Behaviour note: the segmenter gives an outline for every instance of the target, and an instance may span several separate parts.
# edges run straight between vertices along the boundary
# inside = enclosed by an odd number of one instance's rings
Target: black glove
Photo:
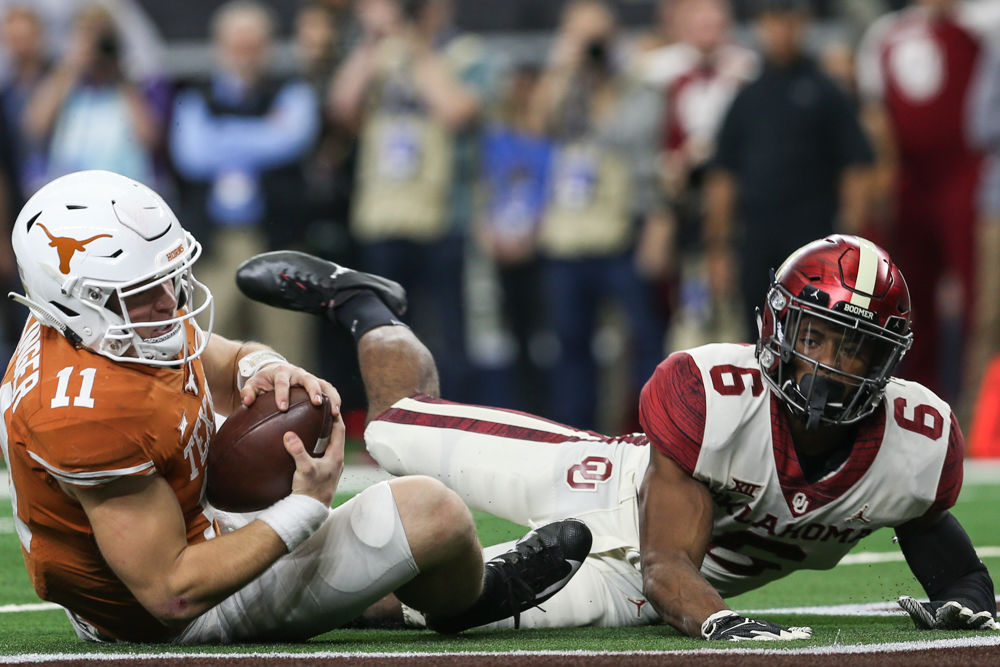
[[[1000,630],[1000,626],[997,622],[992,611],[983,611],[976,613],[970,608],[955,600],[941,601],[921,602],[909,596],[901,596],[897,601],[900,607],[907,612],[913,621],[917,629],[988,630]]]
[[[808,627],[791,627],[787,628],[770,622],[746,618],[731,610],[723,610],[713,614],[706,619],[701,628],[702,636],[707,640],[730,640],[734,641],[745,640],[787,640],[808,639],[812,637],[812,629]]]

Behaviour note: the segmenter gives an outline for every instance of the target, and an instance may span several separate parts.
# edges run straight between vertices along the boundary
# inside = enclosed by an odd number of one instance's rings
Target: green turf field
[[[429,632],[340,630],[328,633],[302,645],[245,645],[221,648],[197,647],[205,651],[250,652],[289,651],[403,651],[664,650],[707,648],[706,643],[680,636],[669,626],[631,629],[593,629],[487,632],[470,632],[458,638],[444,638]],[[133,652],[146,650],[133,645],[92,645],[77,641],[62,610],[23,611],[15,606],[39,602],[29,584],[17,541],[11,527],[9,499],[0,498],[0,656],[21,653]],[[842,564],[828,572],[800,572],[760,589],[729,600],[732,608],[750,610],[885,602],[902,594],[923,595],[903,561],[860,564]],[[906,616],[827,615],[782,613],[767,614],[767,619],[788,625],[811,625],[815,631],[813,641],[792,643],[795,647],[923,640],[974,634],[915,631]],[[1000,504],[1000,480],[993,484],[967,482],[955,511],[982,554],[995,554],[983,558],[996,581],[1000,576],[1000,538],[995,511]],[[476,516],[483,542],[489,544],[520,536],[525,529],[484,514]],[[852,553],[898,553],[890,531],[882,530],[865,539]],[[150,647],[149,652],[187,651],[192,648]]]

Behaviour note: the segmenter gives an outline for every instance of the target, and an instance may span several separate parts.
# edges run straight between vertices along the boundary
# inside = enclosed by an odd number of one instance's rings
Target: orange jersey
[[[56,482],[84,487],[104,484],[125,476],[160,474],[172,487],[183,513],[189,543],[201,542],[215,535],[205,511],[203,489],[209,443],[215,432],[214,412],[200,358],[177,368],[155,367],[134,363],[118,363],[95,353],[73,347],[61,334],[30,317],[0,387],[0,404],[6,425],[5,455],[8,461],[16,529],[30,577],[39,597],[62,605],[105,634],[119,639],[137,641],[166,640],[180,630],[166,627],[150,615],[104,562],[84,510]],[[188,325],[189,350],[195,335]]]

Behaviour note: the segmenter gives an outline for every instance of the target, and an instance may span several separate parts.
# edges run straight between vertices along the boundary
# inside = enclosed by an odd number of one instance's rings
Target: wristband
[[[256,518],[271,527],[283,541],[290,552],[319,529],[329,515],[329,507],[320,501],[304,494],[291,494],[262,511]]]
[[[237,376],[236,385],[238,391],[242,391],[245,384],[250,378],[265,366],[274,363],[283,363],[288,362],[283,356],[272,350],[259,350],[241,357],[237,364]]]

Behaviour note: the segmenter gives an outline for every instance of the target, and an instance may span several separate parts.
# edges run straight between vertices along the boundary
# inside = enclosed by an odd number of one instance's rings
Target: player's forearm
[[[705,619],[713,613],[728,607],[716,591],[704,578],[687,558],[680,556],[675,558],[663,559],[657,563],[643,566],[643,581],[644,595],[664,621],[691,637],[701,638],[701,626]]]
[[[60,489],[79,502],[87,515],[98,547],[105,561],[141,604],[162,623],[172,625],[189,622],[252,580],[287,551],[286,543],[278,531],[259,521],[239,530],[201,543],[191,544],[187,537],[187,526],[173,490],[160,474],[120,478],[103,486],[91,488],[60,483]]]
[[[695,479],[670,458],[651,447],[650,462],[639,490],[639,526],[642,563],[643,589],[647,599],[664,620],[691,637],[701,637],[701,624],[713,613],[727,608],[721,598],[699,571],[711,536],[713,505],[707,486]]]
[[[979,558],[966,532],[954,516],[946,511],[938,520],[927,525],[901,526],[896,530],[901,548],[909,566],[931,600],[959,600],[976,611],[995,611],[994,585],[985,566]]]
[[[239,530],[198,544],[189,545],[179,552],[167,572],[146,588],[132,591],[151,615],[167,625],[183,624],[191,621],[255,579],[287,551],[285,544],[273,529],[261,522],[256,521]]]

